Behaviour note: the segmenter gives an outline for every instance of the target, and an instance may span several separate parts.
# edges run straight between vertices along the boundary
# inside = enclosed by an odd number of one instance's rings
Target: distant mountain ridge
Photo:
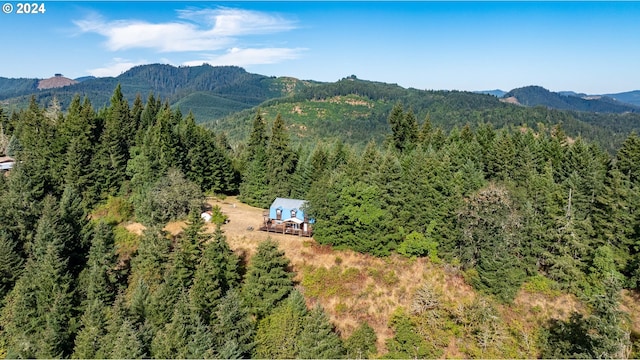
[[[516,99],[517,103],[526,106],[544,106],[552,109],[604,113],[624,113],[631,112],[636,113],[640,112],[640,106],[630,104],[619,101],[610,96],[578,94],[570,92],[559,93],[550,91],[540,86],[529,86],[515,89],[514,89],[503,95],[502,99]]]
[[[223,117],[239,110],[251,108],[265,101],[289,95],[321,83],[312,81],[302,81],[292,78],[278,78],[249,73],[237,66],[176,66],[160,64],[135,66],[117,77],[106,77],[98,78],[89,76],[63,82],[58,81],[58,77],[43,80],[33,79],[16,79],[0,78],[0,100],[11,109],[25,108],[31,94],[35,95],[40,103],[46,104],[55,96],[64,109],[75,93],[89,97],[96,108],[108,104],[115,85],[120,84],[125,97],[132,102],[137,94],[145,98],[151,93],[174,106],[178,106],[185,112],[192,111],[201,122]],[[487,94],[526,106],[544,106],[550,108],[564,110],[611,113],[640,112],[640,90],[631,91],[617,94],[593,95],[580,94],[569,91],[555,93],[538,86],[527,86],[506,92],[498,89],[474,92],[478,94]]]
[[[604,95],[614,99],[621,102],[628,103],[633,105],[640,106],[640,90],[634,90],[636,91],[632,91],[612,94],[608,94]]]
[[[239,66],[215,66],[205,65],[190,67],[178,67],[160,64],[136,66],[116,77],[85,77],[63,87],[51,87],[38,91],[37,84],[43,82],[36,79],[12,79],[0,78],[0,100],[11,108],[25,108],[31,95],[35,95],[40,104],[48,104],[55,97],[64,110],[75,94],[88,97],[97,109],[108,104],[114,89],[119,83],[125,97],[132,102],[138,94],[145,100],[151,92],[157,98],[174,105],[178,104],[184,113],[193,110],[196,117],[202,121],[212,119],[255,106],[269,99],[282,97],[311,84],[290,77],[279,78],[249,73]]]
[[[132,103],[137,96],[141,96],[144,103],[150,94],[186,114],[192,111],[197,122],[227,134],[229,140],[238,143],[245,140],[258,107],[270,122],[280,113],[286,119],[292,138],[298,143],[323,142],[337,140],[363,145],[372,140],[382,144],[389,131],[387,118],[392,107],[399,102],[413,111],[420,124],[427,119],[445,131],[486,122],[498,128],[549,126],[561,124],[570,137],[582,136],[596,141],[609,151],[614,151],[630,131],[640,132],[640,108],[616,100],[612,97],[567,93],[555,93],[538,86],[515,89],[499,97],[501,90],[491,90],[479,93],[450,90],[432,91],[404,88],[399,85],[358,79],[355,75],[333,82],[321,82],[285,77],[272,77],[250,73],[237,66],[214,66],[176,67],[168,65],[152,64],[137,66],[116,77],[95,78],[87,77],[75,85],[37,91],[38,79],[12,79],[0,78],[0,105],[6,113],[27,107],[32,95],[42,105],[48,106],[54,98],[59,102],[63,112],[76,94],[89,99],[97,110],[108,105],[114,89],[119,84],[126,99]],[[635,92],[628,92],[627,96],[632,97]]]

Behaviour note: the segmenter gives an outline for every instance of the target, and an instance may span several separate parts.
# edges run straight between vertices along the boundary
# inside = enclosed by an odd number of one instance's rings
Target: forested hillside
[[[25,95],[35,92],[37,90],[38,80],[36,79],[12,79],[4,78],[0,77],[0,100],[3,100],[7,98]]]
[[[632,131],[640,131],[640,114],[637,107],[619,102],[607,97],[584,99],[577,96],[565,96],[534,86],[512,90],[508,96],[516,96],[525,107],[504,103],[494,96],[460,91],[428,91],[403,88],[397,85],[357,79],[354,75],[332,83],[323,83],[286,77],[270,77],[249,73],[240,67],[207,65],[176,67],[168,65],[154,64],[135,67],[116,77],[90,78],[75,85],[55,89],[37,90],[37,79],[0,79],[0,103],[9,111],[27,109],[33,94],[39,106],[54,107],[66,112],[75,94],[87,97],[96,109],[108,106],[113,89],[120,84],[124,98],[131,102],[138,96],[146,97],[150,94],[185,114],[191,112],[198,123],[204,123],[214,131],[226,133],[232,146],[240,144],[249,134],[255,106],[260,106],[270,122],[279,113],[287,116],[292,140],[296,143],[330,142],[337,139],[363,148],[371,138],[380,143],[389,129],[386,118],[392,107],[399,101],[414,113],[421,124],[426,119],[448,131],[469,124],[474,130],[479,123],[489,122],[497,128],[525,125],[534,128],[539,122],[549,127],[561,123],[568,136],[574,138],[581,137],[597,142],[612,155]],[[626,99],[633,96],[632,92],[620,95]]]
[[[1,136],[7,140],[2,152],[16,159],[15,167],[0,178],[0,358],[73,358],[343,358],[433,358],[446,354],[466,358],[624,358],[637,356],[638,311],[622,305],[623,299],[637,297],[640,229],[640,138],[632,132],[612,155],[595,142],[581,137],[568,138],[564,125],[591,127],[574,119],[569,113],[509,106],[488,95],[453,92],[422,92],[386,85],[363,87],[352,77],[328,87],[310,87],[299,95],[307,104],[336,104],[352,111],[344,121],[321,123],[328,133],[318,133],[304,141],[292,141],[306,135],[290,111],[272,114],[273,107],[303,104],[297,99],[276,101],[252,112],[247,139],[232,148],[225,133],[198,126],[192,114],[184,115],[153,95],[129,102],[117,85],[106,107],[96,109],[88,100],[75,96],[66,112],[40,106],[33,97],[28,108],[14,113],[0,112]],[[301,281],[294,281],[291,262],[273,239],[261,243],[250,259],[232,251],[222,230],[206,233],[200,216],[206,195],[233,195],[248,204],[265,208],[277,197],[308,199],[307,213],[316,220],[314,242],[337,252],[333,266],[305,270]],[[432,286],[437,280],[418,273],[414,279],[425,283],[414,293],[398,289],[412,306],[395,308],[387,326],[392,335],[376,346],[377,334],[369,325],[374,309],[359,310],[349,332],[340,333],[329,319],[349,311],[348,303],[322,303],[330,293],[322,284],[355,284],[361,275],[341,266],[342,248],[392,261],[426,261],[446,276],[457,277],[471,287],[473,301],[451,300]],[[558,316],[539,306],[523,309],[515,301],[522,291],[550,297],[571,296],[579,305]],[[353,125],[359,141],[373,139],[364,146],[353,145],[332,134],[344,131],[347,118],[373,108],[377,118],[365,132]],[[398,282],[393,272],[378,270],[369,276],[391,290]],[[187,221],[184,230],[173,236],[162,229],[172,220]],[[139,237],[123,226],[134,221],[146,227]],[[222,209],[213,207],[218,222],[223,222]],[[350,288],[333,287],[330,291],[349,292]],[[498,111],[478,110],[489,104]],[[401,103],[393,92],[405,94]],[[375,283],[367,293],[377,294]]]
[[[607,94],[606,96],[616,99],[616,100],[631,104],[636,106],[640,106],[640,91],[638,90],[634,90],[636,91],[631,91],[627,92],[612,94]]]
[[[23,109],[28,106],[32,95],[36,96],[37,102],[41,105],[49,105],[54,99],[61,104],[61,108],[66,111],[76,93],[88,98],[97,109],[109,105],[110,96],[115,86],[120,85],[125,98],[132,103],[138,95],[145,97],[152,93],[156,97],[185,112],[193,112],[200,122],[213,119],[255,106],[266,100],[286,96],[300,88],[304,88],[308,83],[290,78],[278,78],[249,73],[240,67],[203,65],[190,67],[175,67],[170,65],[153,64],[136,66],[116,77],[91,78],[74,85],[55,89],[37,90],[38,79],[0,79],[0,98],[10,109]],[[199,93],[200,97],[193,95]]]
[[[431,124],[442,127],[445,132],[468,125],[475,129],[482,123],[490,123],[497,129],[514,126],[536,127],[540,124],[549,127],[561,124],[567,135],[573,138],[582,137],[598,143],[603,148],[613,154],[632,131],[640,131],[640,113],[603,113],[557,110],[541,106],[527,107],[504,103],[494,96],[457,91],[428,91],[403,88],[397,85],[361,80],[352,76],[333,83],[318,84],[302,89],[291,96],[267,101],[261,104],[259,109],[266,114],[267,120],[272,121],[278,113],[287,117],[293,143],[304,144],[337,140],[363,147],[372,139],[380,144],[390,129],[387,118],[393,106],[399,102],[405,105],[406,109],[414,114],[420,124],[428,119]],[[205,124],[209,128],[227,133],[232,144],[241,143],[249,134],[254,113],[254,109],[248,109]]]
[[[613,98],[605,96],[591,96],[572,94],[561,94],[553,92],[538,86],[529,86],[521,88],[514,89],[504,95],[503,98],[515,98],[520,104],[528,106],[542,106],[562,110],[568,110],[586,112],[615,113],[636,112],[640,112],[640,108],[636,106],[618,101]]]

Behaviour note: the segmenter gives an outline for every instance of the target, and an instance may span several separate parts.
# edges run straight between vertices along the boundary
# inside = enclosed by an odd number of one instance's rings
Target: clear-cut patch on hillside
[[[37,89],[42,90],[54,88],[58,88],[66,86],[73,85],[78,83],[77,81],[69,78],[64,77],[62,74],[56,74],[55,76],[47,79],[40,80]]]

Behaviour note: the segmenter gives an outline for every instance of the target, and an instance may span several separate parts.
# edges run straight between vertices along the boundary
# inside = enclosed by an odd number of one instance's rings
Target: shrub
[[[105,222],[111,225],[117,225],[129,219],[133,214],[133,207],[125,197],[116,197],[110,196],[104,204],[100,205],[93,211],[92,216],[95,219],[101,219]]]
[[[426,231],[427,235],[414,231],[407,235],[398,248],[398,253],[410,258],[420,257],[429,255],[432,261],[438,261],[437,250],[438,243],[434,240],[432,235],[435,228],[435,221],[431,221]]]
[[[302,284],[305,289],[305,293],[311,297],[326,298],[334,296],[342,297],[347,295],[353,291],[353,284],[363,285],[362,275],[358,269],[354,268],[348,268],[343,271],[339,266],[332,266],[331,268],[306,266],[303,270],[303,275]]]
[[[204,197],[198,185],[186,179],[180,171],[175,169],[170,169],[166,176],[158,180],[154,186],[147,190],[145,195],[138,198],[135,208],[136,216],[138,220],[146,225],[153,224],[160,224],[185,217],[194,209],[199,211],[203,204]]]
[[[425,311],[434,309],[438,307],[440,303],[439,298],[429,283],[425,283],[418,289],[414,295],[410,310],[413,315],[419,315],[425,312]]]
[[[555,296],[560,294],[560,291],[556,288],[558,287],[557,283],[546,277],[542,275],[537,275],[528,279],[522,286],[523,290],[530,293],[540,293],[551,296]]]
[[[123,258],[127,258],[137,251],[138,246],[140,237],[137,235],[120,226],[114,227],[114,245],[117,253],[119,257]]]
[[[365,359],[370,358],[377,353],[376,345],[377,337],[375,332],[368,323],[364,322],[351,334],[351,336],[345,340],[345,347],[347,351],[347,358],[352,359]]]
[[[223,214],[221,208],[216,205],[212,207],[211,212],[212,213],[211,222],[217,225],[218,226],[220,226],[226,222],[228,218],[228,216]]]

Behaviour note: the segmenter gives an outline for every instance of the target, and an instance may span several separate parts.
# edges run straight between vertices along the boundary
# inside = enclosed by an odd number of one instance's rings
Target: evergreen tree
[[[240,200],[252,206],[263,208],[268,208],[269,205],[273,200],[270,195],[269,189],[267,185],[267,181],[266,154],[264,153],[257,158],[249,163],[246,171],[243,175],[243,181],[240,186]]]
[[[390,321],[391,325],[395,332],[394,337],[387,340],[387,347],[389,351],[384,357],[392,359],[429,358],[434,358],[440,355],[433,352],[433,350],[416,328],[416,324],[405,314],[401,313],[396,313]]]
[[[304,359],[335,359],[343,357],[345,350],[338,334],[334,331],[333,327],[324,311],[321,307],[317,306],[309,312],[304,321],[302,330],[300,333],[298,343],[298,357]]]
[[[194,278],[196,267],[201,255],[201,251],[200,244],[197,237],[188,236],[188,235],[184,233],[179,238],[172,254],[172,265],[178,285],[186,289],[190,288]],[[189,219],[192,223],[188,225],[188,228],[193,226],[194,221],[202,220],[195,210],[191,214]]]
[[[291,192],[290,197],[299,199],[305,198],[309,190],[314,179],[313,176],[313,167],[311,163],[311,157],[304,149],[298,149],[296,153],[301,154],[300,158],[301,160],[297,162],[297,166],[291,179]]]
[[[237,175],[234,170],[231,160],[225,151],[216,144],[215,135],[209,131],[199,127],[193,121],[193,117],[187,117],[187,121],[193,122],[193,134],[192,145],[188,148],[186,166],[185,172],[188,178],[198,184],[203,191],[211,191],[215,193],[234,193],[237,189]]]
[[[400,152],[413,148],[419,139],[420,135],[416,118],[412,110],[410,110],[405,113],[403,107],[399,102],[393,108],[388,118],[388,122],[392,131],[391,144]],[[424,133],[423,137],[428,137],[428,135]],[[429,132],[429,128],[424,131]]]
[[[0,344],[2,344],[7,357],[14,357],[35,358],[36,348],[37,329],[42,323],[37,310],[37,303],[35,298],[35,294],[37,290],[36,286],[30,273],[26,273],[20,277],[11,291],[4,300],[4,306],[0,318],[2,325],[0,329]],[[34,265],[28,261],[26,269],[30,271]]]
[[[420,144],[424,147],[422,148],[427,148],[430,146],[431,138],[433,131],[433,124],[431,120],[431,118],[429,114],[427,114],[423,123],[420,128],[419,138]]]
[[[243,300],[239,293],[236,289],[230,289],[220,301],[216,307],[215,316],[212,316],[211,327],[214,334],[215,341],[218,357],[228,359],[236,359],[249,358],[253,352],[254,347],[255,327],[254,323],[250,317],[249,309],[245,305]]]
[[[278,197],[289,197],[291,192],[291,179],[296,167],[297,161],[297,156],[289,146],[289,136],[282,116],[278,114],[272,126],[271,133],[266,153],[267,155],[267,182],[269,185],[269,194],[271,199]]]
[[[75,96],[63,121],[59,126],[59,130],[61,141],[66,148],[66,154],[64,176],[64,180],[65,184],[73,184],[81,194],[85,194],[92,184],[91,171],[91,160],[95,153],[94,148],[96,140],[94,134],[96,126],[95,121],[95,113],[87,97],[81,105],[79,96]],[[93,201],[87,195],[83,202],[88,205],[93,203]]]
[[[102,221],[97,224],[90,249],[86,266],[80,276],[80,291],[84,296],[86,304],[90,304],[97,300],[104,305],[111,304],[115,298],[116,286],[116,277],[114,271],[117,260],[114,247],[114,236],[111,226]]]
[[[202,344],[199,339],[198,343],[192,342],[192,338],[197,329],[205,334],[200,333],[197,337],[206,337],[211,338],[211,336],[206,336],[207,330],[202,328],[201,320],[198,316],[193,314],[189,307],[187,294],[184,292],[177,302],[170,321],[160,330],[156,334],[151,344],[152,356],[156,358],[191,358],[190,350],[204,354],[212,350],[212,344]],[[197,348],[193,347],[198,344]],[[205,348],[200,347],[204,345]]]
[[[197,359],[202,359],[213,358],[215,353],[214,340],[208,326],[196,315],[191,314],[194,318],[191,328],[192,333],[188,343],[187,344],[185,350],[186,358]],[[224,359],[229,357],[220,357]]]
[[[136,94],[136,96],[134,100],[133,105],[130,110],[130,114],[132,134],[133,134],[140,128],[142,119],[142,114],[144,110],[145,105],[140,94]]]
[[[167,170],[166,168],[161,168],[159,161],[158,150],[155,143],[155,134],[153,126],[145,129],[142,133],[140,142],[130,149],[130,159],[127,164],[127,174],[130,178],[130,184],[133,192],[134,200],[138,200],[134,197],[143,197],[146,195],[145,191],[149,189],[158,177],[162,176]]]
[[[327,165],[327,169],[338,169],[344,166],[352,157],[345,145],[341,140],[336,140],[332,148],[328,157]]]
[[[601,194],[596,196],[592,205],[592,212],[590,217],[595,235],[591,245],[593,247],[606,245],[612,249],[615,257],[615,261],[618,265],[618,270],[622,270],[626,268],[629,261],[633,245],[633,238],[635,234],[634,223],[635,225],[634,213],[637,213],[637,204],[633,204],[632,190],[627,177],[614,168],[609,171],[605,179],[604,188]]]
[[[41,184],[30,175],[30,170],[22,164],[18,163],[15,168],[11,170],[11,175],[8,180],[7,189],[2,195],[2,201],[0,201],[0,233],[4,234],[9,242],[15,242],[15,249],[22,257],[26,257],[31,250],[37,222],[39,220],[42,210],[42,201],[44,194]]]
[[[399,230],[402,226],[412,222],[412,213],[409,208],[405,206],[405,202],[412,196],[412,190],[404,180],[404,170],[402,165],[393,152],[387,151],[382,160],[375,174],[375,184],[380,190],[380,207],[385,216],[376,225],[379,233],[374,235],[382,238],[382,242],[386,244],[397,244],[402,240],[401,235]]]
[[[618,270],[618,264],[611,246],[605,245],[595,249],[589,270],[588,280],[589,280],[591,287],[590,291],[585,291],[586,294],[591,294],[592,292],[601,293],[605,292],[604,285],[610,285],[611,279],[621,283],[624,279],[624,277]]]
[[[138,278],[132,291],[131,298],[128,305],[130,316],[134,324],[139,326],[145,323],[148,313],[150,294],[150,290],[147,284],[144,279]]]
[[[640,179],[640,139],[636,132],[632,132],[623,143],[616,156],[617,160],[617,165],[621,172],[629,177],[630,181],[637,183]]]
[[[502,301],[511,301],[514,297],[525,277],[524,269],[521,263],[521,245],[519,237],[519,216],[507,190],[491,183],[487,188],[481,190],[470,199],[458,216],[458,222],[461,227],[461,238],[458,244],[460,258],[467,268],[473,267],[478,271],[478,276],[472,280],[474,286],[497,296]]]
[[[259,207],[266,208],[273,199],[271,199],[267,185],[268,178],[267,169],[267,161],[268,157],[267,152],[268,139],[266,127],[266,123],[263,119],[259,111],[258,111],[254,119],[252,128],[245,152],[245,168],[243,174],[242,182],[240,186],[240,200],[250,205]]]
[[[131,261],[131,274],[129,277],[129,284],[136,286],[140,285],[139,281],[142,280],[145,285],[150,289],[155,289],[161,282],[170,257],[171,242],[167,237],[166,232],[158,227],[150,227],[143,232],[136,256]]]
[[[252,313],[259,318],[266,316],[276,305],[287,297],[293,288],[293,284],[292,279],[293,275],[289,270],[289,260],[284,256],[284,252],[278,249],[277,243],[270,239],[259,244],[256,254],[252,258],[251,262],[248,268],[245,282],[243,286],[243,296]]]
[[[163,326],[171,321],[177,303],[181,298],[181,294],[187,291],[187,289],[178,277],[178,271],[172,262],[167,268],[163,276],[163,280],[155,290],[150,295],[147,309],[148,319],[153,326],[154,330],[163,328]]]
[[[513,178],[515,168],[516,150],[510,134],[503,130],[494,140],[492,147],[492,151],[488,154],[487,165],[487,178],[492,179],[496,179],[506,181]]]
[[[13,287],[15,282],[19,277],[22,271],[24,260],[20,255],[16,240],[11,239],[7,233],[0,232],[0,304],[4,297]]]
[[[602,193],[607,170],[607,156],[599,148],[587,143],[579,137],[568,149],[562,167],[558,168],[566,189],[572,189],[572,216],[579,221],[588,219],[594,199],[598,194]],[[587,233],[591,230],[587,228],[579,228]],[[584,225],[589,225],[586,221]]]
[[[125,303],[124,293],[119,293],[113,304],[107,311],[106,331],[100,343],[100,347],[96,354],[95,358],[108,358],[113,359],[132,358],[141,358],[146,356],[148,346],[143,342],[141,338],[144,333],[144,331],[134,325],[129,316]]]
[[[491,123],[482,123],[484,124],[479,124],[476,130],[475,138],[479,145],[480,150],[481,162],[482,164],[487,165],[489,161],[493,146],[496,133]],[[484,172],[488,171],[488,168],[483,168]]]
[[[85,308],[85,311],[80,320],[80,328],[75,338],[75,344],[72,357],[78,359],[86,359],[95,358],[100,350],[100,345],[106,333],[106,315],[108,307],[99,298],[95,298],[89,301]]]
[[[62,256],[64,249],[64,240],[54,224],[55,208],[49,204],[38,224],[31,257],[27,263],[24,272],[9,295],[2,313],[2,321],[4,325],[3,336],[7,346],[7,357],[24,357],[28,358],[43,357],[49,358],[69,356],[72,346],[72,330],[70,324],[73,314],[72,279],[68,272],[68,259]]]
[[[339,191],[339,196],[332,206],[337,206],[333,212],[328,211],[326,217],[321,216],[316,207],[313,213],[316,218],[315,232],[317,240],[321,243],[334,245],[338,247],[347,248],[380,256],[388,254],[394,244],[387,239],[381,239],[380,227],[386,214],[382,209],[380,189],[374,185],[368,185],[359,181],[354,184],[343,186],[341,191],[336,188],[327,191]],[[316,198],[312,195],[310,202]]]
[[[313,339],[307,336],[307,340],[306,354],[300,354],[299,349],[300,336],[307,313],[307,309],[302,296],[298,291],[294,290],[290,295],[288,299],[275,308],[271,314],[260,320],[256,334],[256,340],[255,357],[260,358],[287,359],[303,357],[318,353],[313,350],[320,350],[313,347]]]
[[[266,152],[267,146],[269,141],[267,131],[267,125],[263,118],[259,110],[257,110],[256,115],[253,121],[252,130],[249,136],[246,149],[246,161],[250,162],[258,158],[258,155],[262,152]]]
[[[140,122],[137,131],[138,135],[136,137],[138,143],[140,138],[140,133],[145,131],[155,123],[156,117],[162,106],[162,103],[160,99],[156,99],[153,93],[150,93],[148,97],[143,110],[140,116]]]
[[[358,170],[359,170],[358,178],[359,178],[365,181],[374,181],[376,173],[380,168],[382,159],[382,156],[378,150],[378,146],[374,141],[370,141],[366,146],[361,157]]]
[[[620,310],[621,297],[620,292],[622,288],[620,281],[613,276],[609,276],[603,280],[604,293],[596,295],[592,300],[591,305],[593,309],[591,316],[587,319],[591,329],[587,335],[592,345],[591,354],[593,358],[627,358],[630,350],[630,332],[628,328],[628,315]]]
[[[130,119],[130,112],[128,103],[122,93],[120,84],[115,89],[111,99],[110,107],[107,109],[104,129],[101,138],[101,146],[98,155],[99,156],[98,163],[97,176],[101,185],[103,192],[109,195],[115,195],[126,178],[126,167],[129,156],[129,148],[132,144],[133,140],[133,131]]]
[[[144,351],[145,346],[138,336],[138,331],[128,319],[124,319],[121,323],[120,327],[114,335],[113,340],[109,347],[110,350],[107,358],[116,359],[141,359],[147,357],[145,350]]]
[[[608,277],[603,284],[604,292],[592,296],[589,302],[591,306],[591,315],[585,316],[576,312],[572,313],[568,320],[551,320],[542,338],[541,347],[541,356],[547,358],[605,358],[620,359],[629,357],[631,344],[628,326],[628,316],[620,310],[620,282],[613,277]]]
[[[213,239],[205,244],[202,257],[197,265],[193,282],[190,292],[191,303],[195,310],[202,318],[205,322],[209,322],[217,306],[228,290],[236,287],[240,283],[239,268],[239,260],[229,247],[225,237],[220,228],[217,228]]]
[[[344,346],[346,350],[346,356],[350,359],[365,359],[373,357],[377,353],[376,344],[377,337],[375,332],[368,323],[364,322],[345,340]]]
[[[82,204],[82,198],[76,187],[72,185],[66,185],[59,202],[59,209],[57,212],[57,224],[61,236],[64,242],[62,245],[64,249],[62,255],[67,258],[69,262],[68,266],[72,276],[76,277],[85,265],[86,261],[86,254],[89,250],[90,242],[89,236],[91,229],[85,210]]]

